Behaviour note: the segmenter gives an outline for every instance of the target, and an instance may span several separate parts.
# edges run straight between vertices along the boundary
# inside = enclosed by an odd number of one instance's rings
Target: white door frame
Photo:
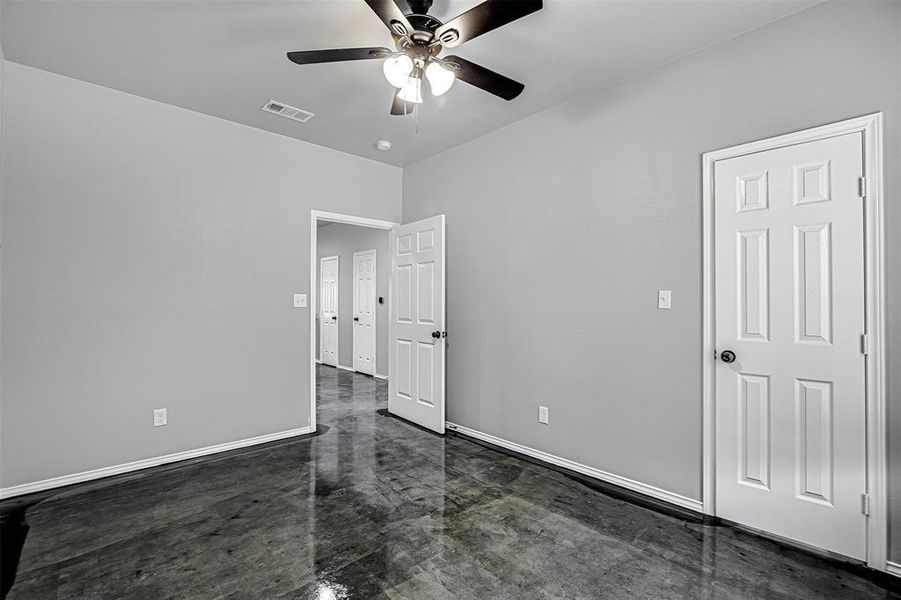
[[[863,137],[865,223],[866,315],[868,350],[866,361],[867,471],[869,503],[869,518],[867,524],[867,565],[885,572],[887,556],[887,484],[885,338],[884,209],[882,112],[719,150],[703,154],[703,329],[702,352],[703,458],[703,478],[702,501],[705,514],[716,515],[715,496],[715,316],[715,256],[714,167],[716,162],[753,153],[859,132]]]
[[[311,242],[310,251],[310,391],[310,427],[312,431],[316,431],[316,319],[318,308],[318,276],[317,272],[318,258],[318,248],[317,229],[319,221],[325,221],[386,230],[390,230],[400,225],[400,223],[367,218],[351,215],[327,212],[313,209],[310,213],[310,238]],[[388,301],[389,315],[391,306],[391,295],[389,286]]]
[[[337,281],[336,286],[338,290],[338,297],[336,300],[336,314],[338,314],[338,310],[340,306],[340,255],[331,255],[333,256],[320,257],[317,263],[318,270],[317,285],[315,289],[316,301],[315,305],[318,311],[318,301],[320,298],[322,278],[322,262],[328,260],[335,259],[338,266],[336,277]],[[336,330],[335,353],[336,357],[334,366],[337,367],[340,363],[339,357],[340,331],[339,321],[336,321]],[[322,349],[322,344],[323,340],[322,331],[322,323],[320,319],[318,334],[320,339],[318,351],[319,351],[319,361],[323,362]],[[313,317],[321,316],[317,314]]]
[[[377,262],[378,258],[376,248],[354,252],[352,256],[352,286],[354,302],[355,304],[357,296],[356,261],[357,256],[368,254],[373,254],[373,279],[376,283],[374,291],[377,291],[378,280],[377,273]],[[373,371],[370,375],[375,376],[377,372],[377,357],[378,353],[377,330],[377,318],[375,315],[372,327],[374,344],[373,355]],[[351,366],[355,371],[356,351],[356,330],[354,328],[352,338],[352,346],[353,352]],[[354,312],[353,306],[351,311]]]

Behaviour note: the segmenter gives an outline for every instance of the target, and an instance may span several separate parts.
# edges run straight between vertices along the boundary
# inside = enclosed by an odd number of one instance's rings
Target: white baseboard
[[[205,447],[96,469],[47,479],[0,489],[0,499],[4,499],[17,496],[135,471],[170,463],[265,443],[307,434],[312,432],[311,426],[303,427]]]
[[[607,472],[513,442],[450,422],[446,422],[446,428],[477,439],[532,457],[547,463],[562,467],[599,480],[616,485],[641,494],[698,512],[703,512],[702,502],[673,492]]]
[[[338,364],[336,368],[349,371],[356,372],[354,368]],[[372,377],[387,380],[389,376],[376,373]],[[361,373],[362,374],[368,374],[366,373]]]
[[[886,572],[896,576],[901,577],[901,563],[897,563],[888,561],[886,563]]]

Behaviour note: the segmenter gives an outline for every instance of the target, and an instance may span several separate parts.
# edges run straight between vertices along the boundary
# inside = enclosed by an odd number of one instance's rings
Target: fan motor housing
[[[410,33],[410,38],[417,42],[428,43],[434,38],[434,31],[443,24],[442,22],[432,16],[424,14],[413,14],[406,15],[409,22],[415,30]]]

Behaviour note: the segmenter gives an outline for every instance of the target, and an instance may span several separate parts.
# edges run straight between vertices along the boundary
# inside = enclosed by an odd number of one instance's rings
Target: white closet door
[[[354,370],[374,376],[376,371],[376,251],[373,249],[354,253],[353,258],[353,366]]]
[[[320,340],[320,362],[338,367],[338,288],[339,256],[323,257],[320,261],[320,300],[319,304]]]
[[[718,356],[716,374],[716,513],[726,519],[853,558],[866,558],[866,518],[862,510],[862,496],[866,490],[865,358],[861,343],[865,331],[864,208],[858,184],[863,172],[862,134],[856,133],[720,161],[715,164],[716,256],[716,328]]]

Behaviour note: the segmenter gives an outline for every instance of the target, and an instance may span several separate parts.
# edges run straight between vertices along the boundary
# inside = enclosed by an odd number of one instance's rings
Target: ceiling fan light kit
[[[421,77],[410,76],[397,95],[398,98],[406,102],[417,104],[422,103],[421,82]]]
[[[426,68],[425,74],[430,86],[433,96],[440,96],[447,92],[451,87],[456,79],[454,70],[445,67],[440,63],[432,60]]]
[[[413,70],[414,64],[412,60],[406,54],[399,54],[387,57],[383,65],[383,71],[386,78],[391,85],[396,88],[400,88],[404,86]]]
[[[396,89],[390,113],[394,115],[410,114],[414,105],[422,103],[422,76],[428,80],[431,92],[435,97],[446,93],[457,79],[509,101],[518,96],[525,89],[523,84],[456,56],[439,57],[444,48],[453,48],[467,41],[539,10],[544,6],[542,0],[487,0],[445,23],[428,14],[433,0],[407,0],[411,13],[404,14],[394,0],[364,0],[390,31],[395,42],[396,50],[380,47],[289,52],[287,56],[292,62],[302,65],[329,62],[383,59],[383,72],[390,85]]]

